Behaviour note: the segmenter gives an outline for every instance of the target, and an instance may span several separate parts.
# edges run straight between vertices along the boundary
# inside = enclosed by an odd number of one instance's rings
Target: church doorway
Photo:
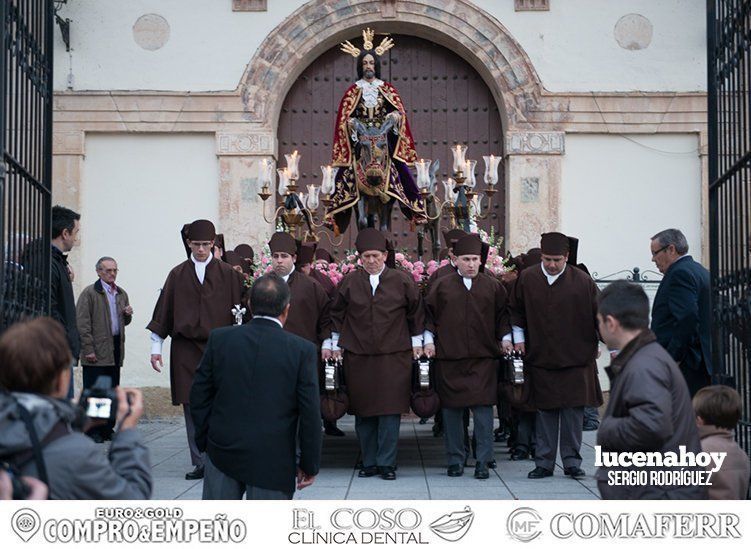
[[[463,143],[469,146],[467,157],[478,161],[476,173],[479,188],[485,188],[482,180],[484,172],[483,155],[503,156],[503,134],[498,107],[488,86],[473,67],[453,51],[429,40],[407,35],[392,35],[396,45],[382,57],[381,78],[392,83],[401,95],[408,117],[419,157],[441,161],[437,177],[438,197],[443,197],[442,180],[451,176],[452,157],[449,148],[452,144]],[[307,184],[320,185],[322,177],[320,166],[330,163],[335,119],[338,105],[345,91],[356,79],[355,59],[340,51],[337,45],[321,55],[302,72],[289,91],[282,106],[278,127],[279,159],[296,149],[301,155],[299,184],[303,192]],[[504,167],[501,163],[498,187],[488,218],[480,221],[479,226],[488,231],[492,226],[496,234],[503,235],[505,224],[505,186]],[[417,237],[397,206],[392,213],[391,238],[399,249],[405,248],[413,257],[417,258]],[[343,250],[353,248],[357,230],[353,218],[341,244],[336,251],[325,237],[321,239],[320,246],[341,254]],[[440,230],[449,228],[449,217],[445,215],[440,218]],[[425,240],[425,257],[430,258],[431,243]]]

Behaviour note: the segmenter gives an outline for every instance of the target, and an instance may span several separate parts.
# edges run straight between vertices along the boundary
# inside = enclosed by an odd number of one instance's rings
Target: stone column
[[[81,223],[86,223],[85,214],[82,210],[81,197],[80,193],[85,155],[84,136],[84,131],[54,131],[53,135],[52,152],[52,205],[60,205],[71,209],[82,215]],[[75,296],[79,294],[90,278],[82,274],[81,254],[75,247],[68,257],[69,264],[76,276],[73,283]]]
[[[276,202],[274,193],[264,204],[257,194],[261,189],[260,166],[262,159],[275,163],[277,152],[276,138],[270,131],[261,130],[242,133],[217,132],[216,138],[219,161],[219,216],[217,230],[224,234],[227,246],[233,248],[240,243],[249,243],[257,253],[268,240],[274,229],[273,225],[265,222],[263,215],[265,206],[267,218],[272,218]],[[271,192],[276,193],[276,186],[272,184]]]
[[[509,131],[506,135],[506,149],[508,177],[506,203],[506,241],[510,251],[516,255],[533,247],[539,247],[541,233],[559,229],[560,221],[560,205],[561,163],[564,152],[564,132],[530,132]]]

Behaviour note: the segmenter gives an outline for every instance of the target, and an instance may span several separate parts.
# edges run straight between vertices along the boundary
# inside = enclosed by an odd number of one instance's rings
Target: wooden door
[[[396,45],[382,57],[381,77],[395,86],[403,99],[419,157],[441,161],[438,179],[438,196],[443,197],[442,180],[451,176],[452,158],[449,148],[454,143],[466,143],[469,147],[467,158],[478,160],[476,172],[479,188],[484,188],[482,155],[503,156],[503,142],[500,114],[490,91],[480,76],[466,61],[450,50],[431,41],[411,36],[393,35]],[[278,131],[280,166],[284,166],[284,154],[297,149],[301,155],[299,185],[321,184],[320,166],[330,163],[335,118],[339,102],[344,92],[356,79],[355,59],[335,47],[323,54],[304,71],[293,85],[283,104]],[[417,250],[417,237],[396,205],[393,210],[391,239],[415,257]],[[502,164],[491,214],[479,225],[486,230],[493,226],[497,234],[503,234],[505,217],[505,181]],[[319,244],[341,256],[344,250],[353,248],[356,235],[354,215],[342,244],[336,251],[324,236]],[[449,221],[445,215],[441,220],[441,228],[447,228]],[[425,242],[426,255],[431,243]]]

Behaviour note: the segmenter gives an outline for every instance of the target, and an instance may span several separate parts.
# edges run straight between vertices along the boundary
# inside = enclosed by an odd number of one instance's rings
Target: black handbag
[[[433,360],[428,358],[423,355],[418,359],[413,361],[412,371],[413,375],[412,384],[412,392],[410,402],[411,409],[418,417],[425,418],[433,417],[437,413],[440,408],[440,399],[434,388],[434,371]]]

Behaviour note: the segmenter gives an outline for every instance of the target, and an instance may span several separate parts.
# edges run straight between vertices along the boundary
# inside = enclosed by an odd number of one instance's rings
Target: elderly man
[[[296,486],[301,489],[312,484],[319,469],[321,447],[320,406],[316,367],[317,348],[308,341],[282,329],[290,313],[290,288],[277,274],[260,276],[251,289],[252,320],[244,326],[217,329],[212,332],[190,393],[191,411],[195,423],[198,448],[207,452],[206,473],[203,489],[203,499],[241,499],[244,493],[248,499],[291,499]],[[299,461],[295,453],[299,441]]]
[[[484,273],[480,273],[482,245],[479,235],[469,234],[457,241],[453,246],[458,271],[453,276],[445,276],[434,282],[426,298],[426,313],[425,352],[428,357],[436,356],[436,389],[441,399],[449,477],[462,476],[466,457],[464,441],[463,418],[465,408],[470,408],[473,414],[476,451],[475,479],[489,479],[488,463],[493,460],[493,406],[497,401],[497,361],[500,356],[502,346],[508,351],[513,350],[510,342],[500,343],[508,328],[507,293],[502,284],[494,278]],[[438,344],[433,344],[434,335]]]
[[[579,479],[587,474],[580,468],[584,406],[598,406],[602,404],[602,395],[597,374],[596,359],[598,355],[597,308],[597,287],[591,278],[581,270],[568,266],[569,239],[561,233],[543,233],[541,240],[541,263],[539,267],[524,269],[516,281],[510,301],[515,349],[524,354],[534,402],[537,409],[535,469],[527,475],[531,480],[552,476],[560,439],[560,449],[565,475]]]
[[[380,231],[370,228],[359,231],[356,241],[356,247],[364,268],[348,273],[341,282],[331,310],[332,324],[332,348],[336,357],[343,351],[345,377],[349,391],[350,409],[356,416],[356,430],[361,448],[363,466],[359,473],[359,477],[370,477],[379,474],[385,480],[395,480],[397,446],[401,414],[409,411],[411,387],[412,358],[422,355],[422,337],[424,329],[424,312],[421,297],[417,286],[408,274],[386,266],[387,240]]]
[[[133,310],[129,303],[129,299],[125,290],[116,285],[118,266],[113,258],[105,256],[99,259],[95,267],[98,279],[95,283],[86,287],[79,297],[77,304],[77,324],[81,342],[80,358],[83,369],[83,388],[91,388],[99,376],[109,377],[114,388],[120,384],[120,369],[123,363],[125,346],[125,328],[132,320]],[[88,433],[98,442],[111,438],[111,432],[96,431]]]
[[[163,286],[151,320],[147,327],[152,333],[151,366],[159,373],[163,367],[162,345],[165,338],[171,335],[170,380],[173,405],[182,405],[191,457],[194,469],[186,474],[186,480],[202,479],[204,472],[203,457],[195,443],[193,420],[190,413],[189,394],[195,371],[201,359],[211,330],[234,323],[233,307],[241,302],[243,290],[243,277],[228,264],[214,258],[212,254],[216,233],[213,223],[207,220],[196,220],[186,228],[186,241],[191,253],[190,258],[171,270]]]
[[[701,388],[710,384],[712,374],[710,325],[711,321],[711,289],[709,272],[688,254],[689,246],[683,233],[676,229],[667,229],[653,236],[650,245],[652,260],[664,277],[661,282],[653,303],[651,328],[660,343],[679,365],[692,396]]]

